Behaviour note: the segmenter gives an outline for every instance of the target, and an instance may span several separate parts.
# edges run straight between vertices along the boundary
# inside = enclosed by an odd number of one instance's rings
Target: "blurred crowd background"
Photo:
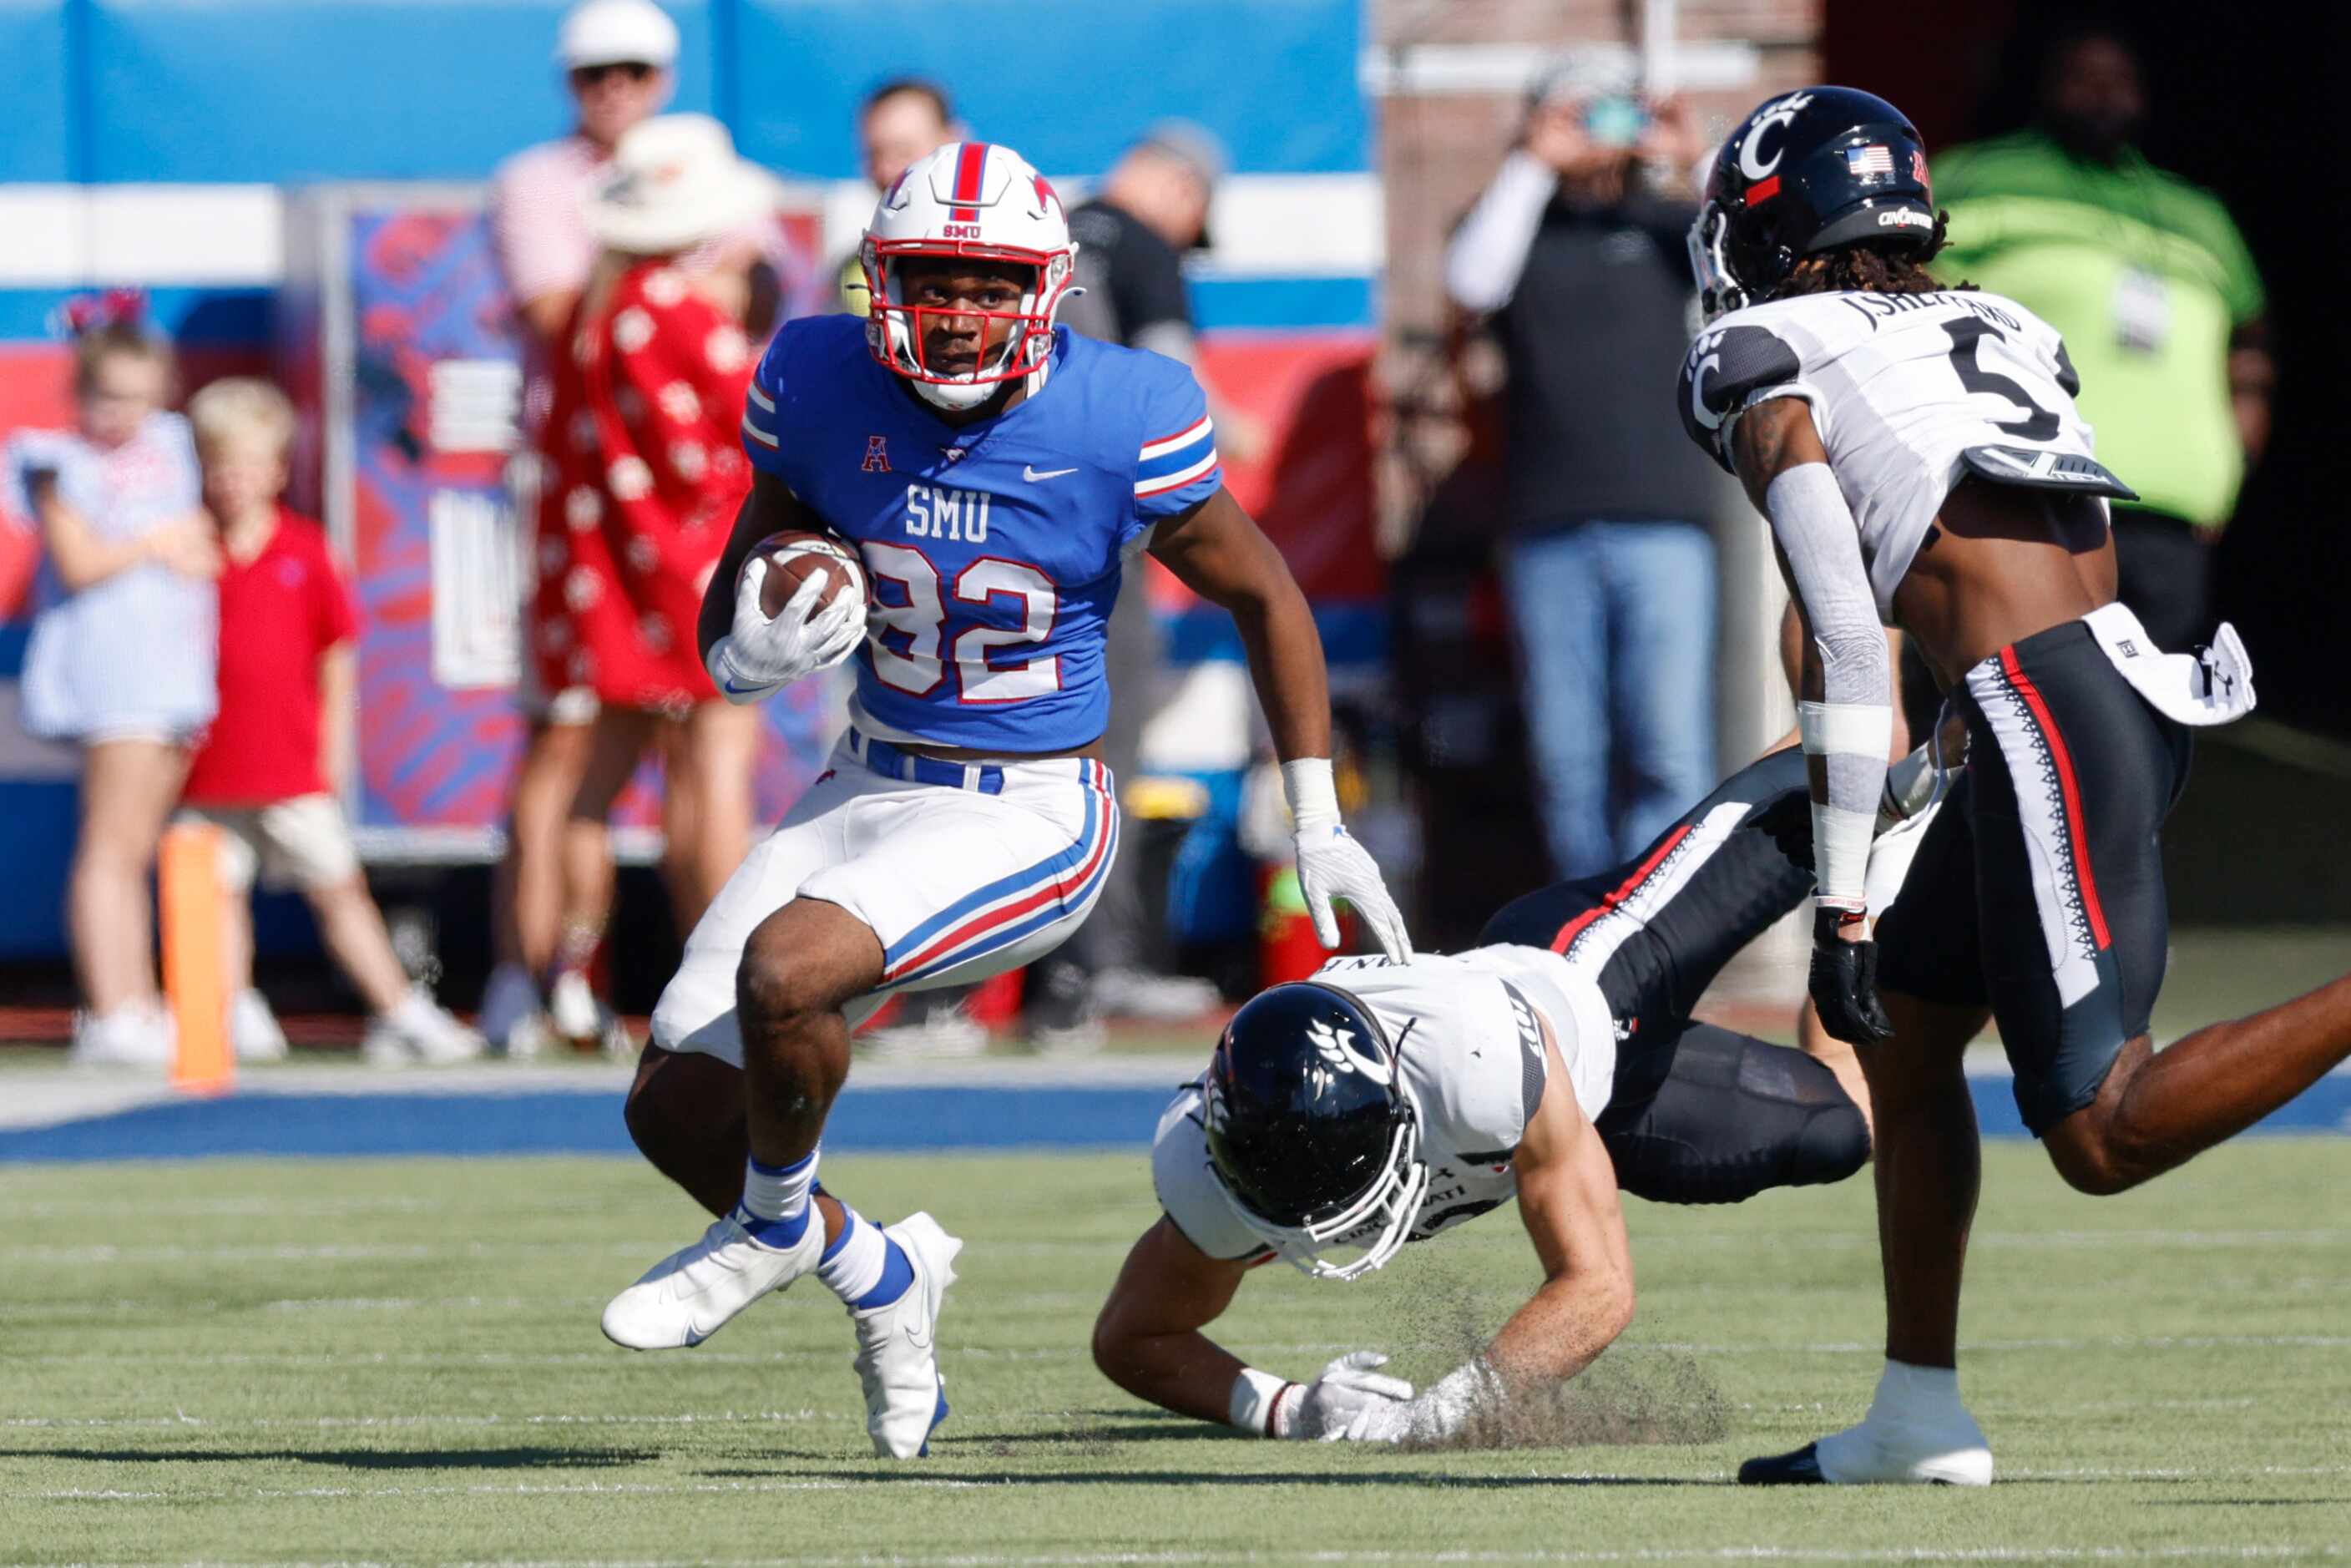
[[[854,243],[880,185],[939,142],[966,135],[1015,145],[1070,199],[1083,286],[1066,324],[1192,361],[1209,391],[1230,486],[1283,549],[1315,605],[1333,668],[1349,818],[1406,894],[1422,946],[1458,945],[1507,897],[1614,862],[1788,725],[1777,583],[1761,523],[1679,432],[1672,381],[1695,319],[1683,246],[1697,168],[1754,101],[1820,79],[1881,92],[1919,123],[1953,229],[1946,271],[2017,298],[2065,333],[2104,456],[2145,498],[2116,517],[2126,599],[2175,647],[2233,619],[2254,657],[2264,716],[2210,745],[2170,838],[2176,915],[2189,924],[2351,923],[2351,864],[2326,814],[2351,777],[2351,704],[2329,634],[2351,583],[2334,454],[2346,333],[2332,273],[2346,133],[2321,114],[2327,62],[2286,8],[2254,8],[2221,31],[2185,3],[2095,10],[1940,0],[1890,10],[1842,0],[1011,0],[983,16],[915,0],[135,4],[135,0],[29,0],[0,14],[23,96],[0,167],[0,1038],[55,1033],[130,1060],[159,1039],[149,876],[165,822],[193,815],[227,835],[226,946],[241,1051],[283,1052],[274,1010],[389,1062],[572,1046],[622,1051],[716,881],[822,765],[841,692],[812,681],[753,717],[644,665],[625,677],[584,654],[590,622],[714,557],[745,476],[725,404],[780,320],[864,306]],[[1156,570],[1135,573],[1113,622],[1114,752],[1132,827],[1121,887],[1053,967],[880,1019],[882,1050],[964,1053],[999,1033],[1083,1051],[1122,1023],[1176,1023],[1315,961],[1231,628]],[[618,230],[596,204],[631,162],[708,172],[660,232]],[[578,345],[643,334],[692,365],[643,388],[574,373]],[[614,455],[650,402],[664,434],[640,481]]]

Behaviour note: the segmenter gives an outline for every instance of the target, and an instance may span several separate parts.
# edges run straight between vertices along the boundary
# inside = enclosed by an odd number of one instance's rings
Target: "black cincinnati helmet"
[[[1713,161],[1699,214],[1688,236],[1692,264],[1708,319],[1770,298],[1804,256],[1862,241],[1920,249],[1931,243],[1936,223],[1924,145],[1915,127],[1890,102],[1856,89],[1822,85],[1788,94],[1762,104],[1729,136]]]
[[[1202,1088],[1210,1166],[1241,1221],[1293,1264],[1317,1277],[1350,1279],[1384,1264],[1407,1237],[1428,1176],[1419,1158],[1418,1111],[1398,1071],[1396,1053],[1377,1019],[1358,998],[1333,986],[1307,981],[1277,986],[1251,999],[1235,1014],[1217,1047]],[[1341,1243],[1362,1251],[1344,1265],[1325,1262],[1319,1254]]]

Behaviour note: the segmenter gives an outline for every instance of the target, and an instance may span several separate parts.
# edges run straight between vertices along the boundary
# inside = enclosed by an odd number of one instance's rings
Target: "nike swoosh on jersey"
[[[1022,472],[1024,480],[1033,483],[1074,473],[1078,471],[1075,467],[1071,467],[1040,472],[1025,464]]]

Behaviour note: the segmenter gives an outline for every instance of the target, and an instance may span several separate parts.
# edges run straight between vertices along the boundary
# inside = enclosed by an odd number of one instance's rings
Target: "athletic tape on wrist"
[[[1276,1427],[1282,1394],[1294,1385],[1279,1376],[1252,1368],[1244,1368],[1235,1380],[1228,1404],[1228,1424],[1246,1435],[1274,1438],[1281,1435]]]
[[[1284,793],[1297,829],[1336,824],[1340,819],[1332,760],[1327,758],[1305,758],[1284,762],[1280,767]]]
[[[1865,888],[1868,860],[1876,825],[1876,811],[1855,811],[1815,802],[1811,808],[1813,834],[1817,904],[1823,906],[1860,910],[1866,906]]]

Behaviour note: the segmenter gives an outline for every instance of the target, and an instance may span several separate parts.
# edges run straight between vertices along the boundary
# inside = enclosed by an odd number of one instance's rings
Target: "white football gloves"
[[[1333,1441],[1348,1438],[1355,1426],[1394,1419],[1380,1413],[1404,1410],[1415,1394],[1411,1383],[1377,1372],[1390,1358],[1377,1352],[1357,1351],[1331,1361],[1318,1378],[1306,1386],[1280,1436],[1296,1440]]]
[[[1352,1407],[1343,1427],[1322,1434],[1323,1440],[1333,1441],[1430,1444],[1447,1441],[1459,1434],[1474,1415],[1499,1408],[1500,1382],[1481,1359],[1459,1367],[1415,1397],[1358,1401]],[[1399,1380],[1380,1377],[1380,1384],[1397,1384]],[[1409,1396],[1410,1385],[1401,1385]]]
[[[1384,954],[1395,962],[1409,961],[1414,953],[1405,922],[1371,856],[1345,830],[1340,819],[1330,759],[1311,758],[1284,762],[1280,771],[1295,826],[1293,837],[1300,886],[1319,941],[1327,950],[1338,947],[1341,934],[1332,903],[1343,898],[1365,923]]]
[[[807,675],[842,662],[865,637],[867,612],[853,584],[843,583],[821,610],[811,615],[820,596],[837,580],[831,569],[810,573],[772,619],[761,611],[761,590],[769,564],[763,556],[754,556],[745,566],[738,585],[731,630],[710,648],[705,665],[723,697],[736,706],[755,703]]]
[[[1342,898],[1353,905],[1383,951],[1395,962],[1408,961],[1414,953],[1403,916],[1385,888],[1380,872],[1367,852],[1337,822],[1300,828],[1293,836],[1301,888],[1319,940],[1325,948],[1337,948],[1341,936],[1332,901]]]

